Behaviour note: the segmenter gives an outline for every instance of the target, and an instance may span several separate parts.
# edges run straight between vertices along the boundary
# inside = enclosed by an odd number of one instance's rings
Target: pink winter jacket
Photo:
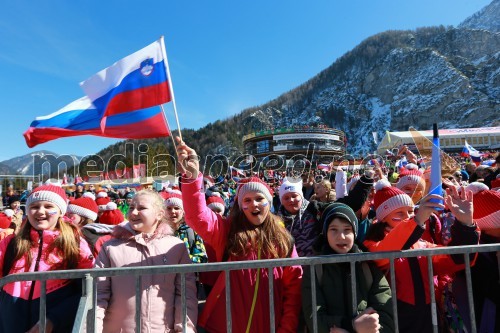
[[[231,222],[211,211],[206,205],[204,193],[200,192],[202,181],[202,174],[195,181],[185,180],[182,185],[182,193],[186,222],[192,229],[202,237],[205,243],[210,245],[215,250],[215,258],[209,258],[210,261],[222,261]],[[301,307],[301,292],[302,270],[301,266],[275,267],[273,271],[274,293],[274,310],[275,328],[277,333],[297,333],[298,319]],[[250,311],[255,291],[257,271],[255,268],[230,271],[232,328],[232,332],[245,332],[249,319]],[[223,271],[219,276],[207,299],[204,309],[199,318],[199,325],[211,333],[226,332],[225,274]],[[260,274],[260,281],[257,293],[257,299],[251,324],[250,332],[266,333],[270,331],[269,277],[267,269],[261,269]],[[257,260],[257,252],[253,252],[245,257],[236,258],[231,256],[227,261]],[[291,257],[298,257],[295,246]]]
[[[61,264],[62,259],[56,251],[49,252],[49,248],[60,234],[59,230],[46,230],[39,232],[32,228],[30,234],[33,245],[30,252],[33,259],[29,268],[30,269],[26,269],[26,256],[23,257],[16,261],[10,270],[10,274],[26,272],[40,272],[56,270],[56,267]],[[32,281],[20,281],[5,285],[3,290],[14,297],[18,297],[22,299],[28,299],[31,287]],[[82,237],[80,240],[80,257],[78,265],[75,269],[88,269],[93,267],[94,259],[86,241]],[[50,293],[69,284],[71,280],[47,280],[46,292]],[[3,268],[4,255],[8,245],[16,235],[12,234],[0,243],[0,276]],[[36,299],[40,297],[40,285],[38,282],[35,286],[32,298]],[[42,245],[42,252],[38,251]],[[40,234],[43,236],[40,241]],[[38,260],[34,259],[41,258]]]
[[[39,309],[41,289],[40,281],[18,281],[4,285],[0,293],[0,332],[24,332],[30,330],[39,319]],[[77,279],[49,279],[46,283],[46,311],[47,319],[51,321],[54,327],[53,332],[70,332],[73,325],[81,295],[81,281]],[[31,227],[30,234],[32,245],[30,251],[31,263],[27,266],[27,254],[15,262],[9,270],[9,274],[28,272],[43,272],[59,270],[65,268],[61,252],[53,248],[54,243],[60,235],[60,230],[48,230],[38,231]],[[91,269],[94,264],[94,258],[85,240],[81,236],[79,247],[79,256],[76,269]],[[9,244],[16,236],[12,234],[0,242],[0,278],[2,274],[5,256]]]
[[[116,226],[113,232],[114,237],[105,243],[99,253],[96,263],[96,268],[119,267],[132,267],[183,264],[190,264],[191,262],[184,243],[179,239],[173,236],[171,228],[164,223],[160,224],[155,233],[149,240],[145,241],[142,233],[136,234],[127,221]],[[181,290],[181,274],[176,274],[142,275],[141,316],[141,332],[155,333],[174,332],[183,332],[183,326]],[[105,277],[99,279],[97,285],[97,299],[96,332],[135,332],[135,300],[136,280],[133,275]],[[197,300],[195,274],[186,274],[187,332],[196,332],[197,310]]]

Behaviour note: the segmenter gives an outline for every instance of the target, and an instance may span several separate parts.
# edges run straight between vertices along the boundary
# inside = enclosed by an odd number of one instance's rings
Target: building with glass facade
[[[243,137],[243,141],[245,154],[251,155],[260,160],[271,155],[278,155],[290,159],[300,154],[307,156],[311,161],[320,163],[324,160],[331,162],[333,157],[344,155],[346,151],[345,144],[345,136],[344,132],[339,130],[325,127],[313,127],[305,126],[303,127],[285,128],[265,130],[249,134]]]

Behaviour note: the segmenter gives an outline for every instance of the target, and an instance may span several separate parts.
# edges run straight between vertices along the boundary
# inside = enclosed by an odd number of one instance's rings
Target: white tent
[[[441,148],[445,150],[452,150],[457,151],[463,148],[466,140],[470,145],[479,150],[494,149],[500,145],[500,127],[485,127],[482,128],[448,129],[440,129],[439,132]],[[404,145],[408,145],[411,150],[415,145],[415,140],[410,131],[403,131],[399,132],[386,132],[386,133],[380,142],[377,149],[377,153],[383,154],[388,150]],[[421,135],[432,141],[432,130],[427,130],[425,131],[418,131],[420,135]],[[430,144],[427,145],[424,140],[424,147],[430,148]]]

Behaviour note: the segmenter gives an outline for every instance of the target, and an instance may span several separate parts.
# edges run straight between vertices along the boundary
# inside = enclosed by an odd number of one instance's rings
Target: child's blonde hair
[[[156,191],[148,189],[144,189],[137,192],[132,199],[132,203],[138,198],[142,196],[147,196],[150,198],[152,206],[161,214],[161,219],[159,222],[158,226],[162,225],[162,229],[166,227],[169,229],[167,233],[169,234],[173,234],[173,230],[167,222],[166,211],[163,198],[159,195]],[[130,214],[131,210],[127,213]]]

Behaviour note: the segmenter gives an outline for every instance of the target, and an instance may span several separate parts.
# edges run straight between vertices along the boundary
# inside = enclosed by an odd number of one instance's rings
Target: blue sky
[[[160,36],[164,35],[181,128],[199,128],[218,119],[224,119],[249,107],[263,104],[296,87],[332,64],[335,60],[370,36],[388,30],[414,29],[418,27],[442,25],[456,25],[488,4],[490,0],[316,0],[192,1],[178,0],[152,2],[113,0],[62,1],[21,1],[5,1],[0,7],[0,114],[3,120],[1,161],[42,149],[61,154],[87,155],[95,153],[119,140],[86,136],[60,139],[31,148],[27,147],[22,134],[36,116],[48,115],[84,95],[79,83],[107,66],[153,42]],[[176,127],[171,106],[167,106],[167,116],[172,127]]]

